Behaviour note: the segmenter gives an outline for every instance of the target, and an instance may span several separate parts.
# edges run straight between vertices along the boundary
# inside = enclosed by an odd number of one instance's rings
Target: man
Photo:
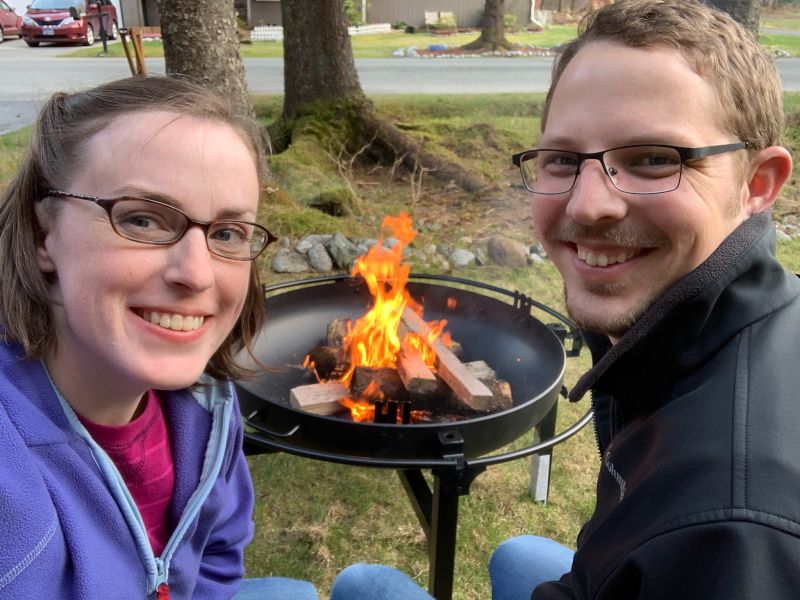
[[[749,34],[726,15],[692,0],[621,0],[589,15],[555,63],[537,148],[514,156],[532,196],[535,231],[563,278],[568,314],[585,332],[595,364],[570,391],[573,401],[591,390],[600,458],[595,512],[579,534],[576,553],[544,537],[523,536],[506,541],[495,551],[490,564],[494,600],[629,599],[797,598],[800,580],[800,371],[794,364],[800,350],[800,281],[775,261],[771,206],[791,172],[791,156],[779,143],[782,121],[781,91],[777,71]],[[340,576],[342,593],[367,568],[356,567]],[[366,598],[351,587],[341,598]],[[392,585],[405,585],[391,574]]]
[[[514,156],[533,197],[534,224],[542,243],[563,277],[568,314],[585,330],[595,364],[570,392],[573,400],[591,391],[601,458],[595,513],[580,533],[570,571],[559,582],[546,582],[553,560],[569,570],[570,553],[542,552],[543,538],[523,537],[504,542],[491,559],[495,597],[536,599],[796,598],[800,584],[800,378],[794,362],[800,348],[800,282],[776,262],[770,208],[791,171],[790,153],[778,145],[783,122],[778,73],[749,34],[723,13],[689,1],[635,0],[609,5],[589,17],[556,62],[543,117],[539,149]]]

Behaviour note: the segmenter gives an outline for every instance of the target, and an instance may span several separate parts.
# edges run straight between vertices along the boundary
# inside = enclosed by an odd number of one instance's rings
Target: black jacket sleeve
[[[589,589],[582,585],[580,571],[565,576],[561,581],[542,584],[533,593],[532,600],[590,599],[595,600],[714,600],[796,600],[800,589],[800,537],[787,532],[787,523],[750,522],[744,513],[742,521],[729,520],[683,527],[651,538],[616,564],[609,574],[597,574],[596,589]],[[769,521],[769,517],[759,515],[758,521]],[[800,525],[794,525],[800,535]]]

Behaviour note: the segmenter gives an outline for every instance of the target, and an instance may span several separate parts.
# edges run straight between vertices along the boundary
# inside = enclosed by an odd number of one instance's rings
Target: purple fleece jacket
[[[0,343],[0,597],[6,599],[57,598],[67,599],[112,598],[116,600],[154,598],[158,587],[167,582],[171,599],[220,599],[233,597],[243,573],[243,549],[252,537],[253,487],[242,450],[241,418],[232,385],[211,380],[193,389],[165,393],[176,478],[171,514],[173,533],[161,557],[154,557],[139,513],[113,464],[93,441],[53,385],[41,362],[20,360],[21,348]]]

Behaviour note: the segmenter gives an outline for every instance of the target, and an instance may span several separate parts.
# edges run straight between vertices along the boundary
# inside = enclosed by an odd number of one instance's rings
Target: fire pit
[[[513,403],[510,409],[452,422],[406,424],[353,422],[333,416],[323,416],[295,409],[289,404],[290,390],[299,384],[312,382],[307,372],[290,366],[301,365],[310,349],[323,344],[327,324],[334,319],[358,319],[370,305],[370,295],[362,280],[345,277],[329,277],[271,287],[267,293],[293,288],[267,298],[265,307],[267,324],[255,345],[257,359],[276,369],[253,380],[240,382],[242,408],[250,423],[258,426],[259,433],[268,438],[287,441],[296,449],[303,449],[316,458],[335,460],[337,456],[361,458],[380,466],[393,466],[397,460],[407,466],[409,461],[440,460],[450,452],[453,436],[462,438],[464,458],[475,458],[512,442],[542,420],[556,402],[565,368],[565,351],[557,335],[541,322],[534,318],[520,296],[516,306],[466,288],[480,284],[449,279],[449,284],[459,284],[465,287],[410,281],[407,287],[412,297],[422,304],[426,319],[446,319],[448,330],[463,347],[463,361],[484,360],[511,386]]]
[[[536,454],[540,454],[539,499],[546,500],[550,449],[579,430],[589,421],[590,413],[560,435],[554,437],[556,409],[567,357],[579,355],[582,339],[567,318],[523,295],[479,282],[434,275],[410,275],[407,287],[412,297],[423,306],[425,319],[446,319],[451,336],[463,346],[463,361],[484,360],[511,386],[512,406],[508,409],[451,422],[405,424],[361,422],[302,411],[290,405],[290,389],[310,381],[299,366],[312,348],[323,345],[327,324],[336,319],[357,319],[365,313],[372,299],[362,279],[345,276],[323,277],[265,287],[266,325],[255,343],[257,359],[275,369],[256,378],[237,382],[240,403],[246,426],[245,441],[249,452],[280,451],[330,462],[397,469],[429,541],[430,560],[429,589],[436,599],[451,598],[459,496],[467,494],[472,480],[489,465]],[[544,442],[515,451],[490,455],[535,427]],[[546,325],[531,315],[533,306],[552,316],[557,323]],[[435,479],[432,491],[419,469],[431,469]]]

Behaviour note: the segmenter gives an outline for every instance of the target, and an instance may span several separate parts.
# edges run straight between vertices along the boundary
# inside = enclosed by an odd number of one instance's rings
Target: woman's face
[[[59,389],[81,415],[103,422],[129,420],[131,416],[116,407],[136,403],[146,389],[179,389],[194,383],[235,324],[244,305],[252,263],[221,258],[208,252],[204,231],[192,226],[178,242],[168,246],[148,245],[127,240],[114,233],[105,210],[90,201],[60,197],[53,217],[37,212],[46,234],[38,255],[39,269],[53,275],[52,294],[56,346],[45,362]],[[122,116],[88,141],[82,169],[65,184],[65,192],[108,198],[127,195],[160,200],[174,205],[195,220],[208,221],[223,218],[255,221],[260,187],[253,155],[237,132],[226,124],[163,112],[149,112]]]

